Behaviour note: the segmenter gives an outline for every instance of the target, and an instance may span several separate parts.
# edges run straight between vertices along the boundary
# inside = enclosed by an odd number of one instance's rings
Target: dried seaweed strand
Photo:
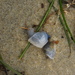
[[[55,0],[51,0],[53,1],[50,3],[49,7],[46,12],[44,16],[37,29],[36,30],[37,33],[41,28],[45,21],[52,7],[52,5],[53,5]],[[24,55],[29,47],[30,47],[30,43],[28,41],[27,45],[19,57],[21,59]]]

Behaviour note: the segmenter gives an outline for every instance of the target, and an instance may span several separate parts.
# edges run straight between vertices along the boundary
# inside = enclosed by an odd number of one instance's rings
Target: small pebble
[[[38,27],[37,26],[37,25],[33,25],[32,28]]]
[[[41,8],[44,8],[44,4],[42,2],[41,4]]]
[[[73,37],[70,38],[73,40]]]
[[[61,38],[64,38],[64,36],[61,36]]]

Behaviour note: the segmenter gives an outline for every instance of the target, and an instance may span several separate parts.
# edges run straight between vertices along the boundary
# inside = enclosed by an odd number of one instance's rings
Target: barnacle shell
[[[42,48],[45,50],[46,54],[50,59],[54,59],[56,52],[57,51],[53,48],[52,48],[50,43],[49,42]]]
[[[50,47],[46,49],[46,54],[50,59],[54,59],[54,57],[56,52],[53,48],[52,50]]]
[[[30,43],[37,47],[42,48],[48,41],[48,37],[49,37],[47,33],[45,32],[38,32],[34,34],[27,40],[30,42]]]

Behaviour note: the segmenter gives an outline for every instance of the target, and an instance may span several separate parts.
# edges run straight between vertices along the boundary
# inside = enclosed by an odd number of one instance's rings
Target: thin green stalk
[[[66,27],[70,35],[73,40],[74,44],[75,42],[75,41],[73,36],[70,30],[70,28],[69,28],[65,18],[63,9],[62,4],[62,0],[59,0],[60,11],[63,19]]]
[[[27,45],[20,56],[19,55],[19,59],[21,59],[23,57],[27,50],[30,46],[30,42],[28,42]]]
[[[0,53],[0,64],[5,65],[3,66],[17,74],[18,75],[23,75],[21,74],[15,70],[3,61],[3,59]]]
[[[65,32],[68,43],[70,51],[70,55],[69,56],[71,55],[71,47],[70,38],[68,32],[66,31],[67,29],[65,26],[64,22],[59,14],[59,19],[61,23],[62,27],[63,25],[64,32]],[[53,7],[55,11],[57,16],[58,16],[58,15],[57,11],[58,12],[57,8],[53,6]]]
[[[39,31],[44,23],[52,7],[54,3],[54,0],[51,2],[53,3],[50,3],[49,7],[46,12],[44,16],[43,17],[42,21],[40,22],[39,27],[35,30],[38,31]]]
[[[3,61],[1,60],[0,59],[0,63],[6,67],[8,69],[12,71],[18,75],[23,75],[21,74],[15,70]]]
[[[61,17],[60,16],[59,14],[59,19],[61,23],[62,27],[63,26],[65,34],[66,34],[66,36],[68,43],[70,51],[70,53],[69,58],[71,54],[71,43],[70,38],[68,32],[65,31],[67,30],[63,21]]]
[[[46,12],[44,16],[37,29],[36,30],[37,33],[41,28],[45,21],[50,11],[55,0],[51,0],[53,1],[50,3],[49,7]],[[21,59],[24,55],[29,47],[30,47],[30,43],[28,41],[28,43],[24,50],[21,54],[19,58]]]

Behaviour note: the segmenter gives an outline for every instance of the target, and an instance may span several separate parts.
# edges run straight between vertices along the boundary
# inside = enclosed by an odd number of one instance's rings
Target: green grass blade
[[[43,17],[42,21],[40,22],[39,27],[35,30],[38,32],[40,30],[46,19],[54,3],[54,0],[50,3],[49,7],[46,12],[44,16]]]
[[[63,19],[66,27],[70,35],[73,40],[74,44],[75,42],[75,40],[70,30],[70,28],[69,28],[65,18],[63,9],[62,4],[62,0],[59,0],[60,11]]]
[[[65,34],[66,34],[66,36],[68,43],[70,51],[70,55],[69,56],[71,55],[71,44],[69,35],[67,31],[65,30],[67,30],[63,21],[61,17],[59,15],[59,19],[60,21],[62,26],[63,26]]]
[[[46,12],[44,16],[37,29],[36,30],[37,33],[41,28],[45,21],[50,11],[55,0],[51,0],[53,1],[50,3],[49,7]],[[21,59],[24,55],[29,47],[30,47],[30,43],[28,41],[28,43],[24,50],[21,54],[19,58]]]
[[[2,64],[8,69],[12,71],[16,74],[19,75],[23,75],[21,74],[15,70],[3,61],[1,59],[0,62]]]
[[[70,51],[70,55],[69,56],[71,55],[71,47],[70,38],[68,32],[66,31],[67,29],[65,26],[65,24],[60,15],[59,14],[59,19],[61,23],[61,24],[63,27],[67,40],[69,47]],[[53,7],[55,11],[57,16],[58,16],[58,15],[57,11],[58,12],[57,8],[53,6]]]
[[[21,59],[23,57],[27,50],[30,46],[30,42],[28,42],[27,45],[20,56],[19,55],[19,59]]]
[[[15,70],[3,61],[3,59],[0,53],[0,64],[5,65],[3,66],[17,74],[18,75],[23,75],[21,74]]]

